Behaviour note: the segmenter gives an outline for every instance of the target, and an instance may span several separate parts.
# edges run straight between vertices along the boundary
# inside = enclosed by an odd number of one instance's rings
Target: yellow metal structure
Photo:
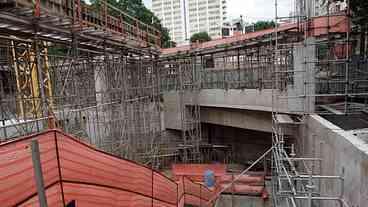
[[[35,43],[31,44],[21,42],[11,41],[12,51],[12,60],[16,77],[17,91],[17,110],[18,116],[24,120],[39,118],[43,117],[46,114],[52,114],[51,110],[53,105],[52,96],[52,89],[50,77],[49,65],[47,55],[47,46],[45,42],[39,45],[39,51],[36,51]],[[43,109],[42,104],[43,102],[47,102],[46,109]],[[38,66],[42,72],[38,74]],[[44,97],[42,97],[42,89],[44,93]],[[39,57],[36,56],[37,52],[39,53]],[[38,75],[41,74],[42,78]],[[40,62],[37,61],[38,58]]]

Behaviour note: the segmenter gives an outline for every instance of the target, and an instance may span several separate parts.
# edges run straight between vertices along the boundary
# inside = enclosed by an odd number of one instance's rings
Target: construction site
[[[264,6],[272,7],[275,12],[275,27],[221,39],[172,48],[161,49],[161,32],[104,1],[99,1],[98,10],[79,0],[0,0],[0,206],[74,206],[239,207],[366,207],[368,203],[368,58],[359,56],[361,31],[354,26],[348,0],[344,12],[331,9],[335,1],[326,0],[325,12],[318,16],[312,15],[315,0],[290,0],[294,6],[293,15],[280,17],[278,0]]]

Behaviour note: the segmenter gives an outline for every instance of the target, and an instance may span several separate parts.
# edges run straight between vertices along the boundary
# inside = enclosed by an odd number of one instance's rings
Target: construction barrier
[[[204,182],[204,175],[207,170],[211,171],[213,172],[216,179],[220,178],[226,174],[226,165],[222,164],[173,164],[172,166],[172,170],[173,176],[175,180],[179,180],[182,176],[189,178],[193,181],[198,182]]]
[[[224,188],[223,193],[242,195],[259,196],[265,197],[265,194],[267,194],[265,187],[265,172],[249,172],[250,174],[241,175],[237,174],[227,173],[226,170],[226,165],[220,164],[173,164],[172,169],[174,179],[180,183],[183,179],[185,182],[189,178],[193,181],[201,183],[205,182],[204,181],[205,173],[208,169],[213,172],[215,177],[215,192],[219,192]],[[189,195],[201,195],[202,198],[206,199],[207,197],[203,195],[203,191],[200,191],[198,186],[193,186],[196,184],[191,184],[184,182],[185,190],[188,194],[187,203],[198,203],[199,199]]]
[[[188,178],[184,176],[179,179],[178,183],[179,189],[179,197],[182,203],[188,204],[194,206],[213,206],[215,202],[213,202],[209,204],[208,203],[215,194],[215,191],[209,189],[205,186],[194,182]]]
[[[38,140],[44,185],[48,206],[64,206],[71,201],[75,201],[77,206],[128,206],[173,207],[188,204],[195,206],[204,206],[215,193],[204,186],[193,182],[189,178],[183,177],[177,183],[160,173],[144,166],[128,160],[121,159],[99,150],[77,139],[58,130],[51,130],[42,133],[26,137],[0,145],[0,200],[1,206],[38,206],[39,204],[32,159],[32,153],[30,146],[31,140]]]

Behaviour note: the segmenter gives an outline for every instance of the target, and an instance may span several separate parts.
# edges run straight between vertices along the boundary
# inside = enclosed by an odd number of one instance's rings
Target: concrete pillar
[[[305,45],[295,46],[293,52],[294,65],[293,84],[289,84],[287,90],[287,95],[292,98],[288,98],[288,110],[292,112],[303,112],[310,113],[314,112],[315,108],[315,74],[316,66],[314,62],[316,58],[315,38],[308,38],[305,43]]]
[[[109,152],[111,149],[110,147],[112,140],[110,140],[110,125],[104,123],[110,119],[110,114],[107,106],[103,105],[109,102],[109,94],[107,93],[109,85],[108,80],[108,75],[107,70],[108,68],[105,60],[99,60],[99,62],[94,69],[95,69],[94,74],[95,86],[96,98],[96,102],[97,106],[94,113],[94,126],[97,130],[94,142],[100,147]]]

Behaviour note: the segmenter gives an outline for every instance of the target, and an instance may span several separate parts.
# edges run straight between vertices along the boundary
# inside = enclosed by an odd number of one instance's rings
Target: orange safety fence
[[[72,201],[76,202],[77,206],[149,206],[166,207],[183,206],[189,204],[196,206],[202,206],[214,193],[202,185],[194,183],[190,179],[183,177],[181,182],[177,183],[156,171],[131,161],[122,159],[96,149],[89,145],[77,139],[58,130],[51,130],[6,143],[0,144],[0,200],[1,206],[38,206],[38,200],[30,144],[32,139],[37,139],[39,144],[41,163],[47,201],[49,206],[62,206]]]
[[[175,180],[179,180],[182,176],[185,176],[193,181],[198,182],[204,182],[204,175],[207,170],[209,170],[213,172],[215,176],[216,179],[221,177],[226,174],[226,165],[222,164],[173,164],[172,167],[172,172]]]
[[[31,139],[37,138],[39,141],[41,161],[45,187],[47,196],[50,196],[50,204],[55,205],[60,204],[61,198],[60,193],[56,192],[62,188],[58,188],[54,185],[59,185],[60,176],[59,172],[56,145],[55,133],[48,132],[9,143],[0,144],[0,203],[4,206],[24,206],[24,204],[35,197],[37,191],[35,185],[30,143]]]
[[[232,174],[228,174],[226,175],[221,177],[218,183],[220,187],[220,188],[224,189],[230,185],[230,187],[226,189],[225,189],[224,193],[229,193],[241,195],[247,195],[260,196],[264,197],[265,193],[267,193],[265,187],[265,176],[263,175],[251,175],[247,174],[243,175]]]
[[[262,196],[263,198],[267,198],[268,196],[265,186],[265,172],[249,172],[249,174],[242,175],[230,173],[226,173],[226,165],[220,164],[172,164],[172,170],[174,179],[182,183],[181,179],[185,179],[189,178],[193,181],[200,183],[204,183],[204,176],[206,171],[209,170],[213,172],[215,177],[215,192],[218,192],[224,189],[223,193],[228,193],[240,195]],[[199,194],[203,196],[203,192],[199,192],[198,187],[191,187],[190,189],[186,188],[186,190],[189,195],[194,194],[198,195]],[[190,197],[190,202],[195,199]],[[188,183],[183,186],[189,185]]]
[[[214,202],[210,203],[212,204],[206,204],[212,199],[216,192],[217,191],[211,190],[205,186],[194,182],[188,178],[184,176],[177,181],[178,182],[179,190],[179,196],[181,203],[189,204],[195,206],[213,206]]]

